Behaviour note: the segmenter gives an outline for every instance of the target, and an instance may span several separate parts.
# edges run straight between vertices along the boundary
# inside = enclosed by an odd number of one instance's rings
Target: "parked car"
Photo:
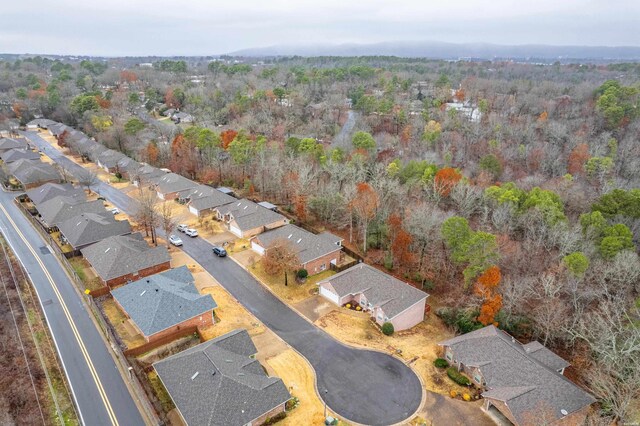
[[[186,224],[180,224],[177,226],[177,230],[181,232],[185,232],[188,228],[188,225]]]
[[[221,257],[225,257],[227,254],[226,250],[223,248],[218,246],[214,246],[212,249],[213,252],[216,256]]]
[[[110,209],[110,212],[114,215],[116,215],[120,213],[120,210],[117,208],[114,208]]]
[[[186,230],[185,229],[185,234],[191,237],[197,237],[198,235],[198,233],[196,229],[190,228]]]
[[[169,241],[172,245],[177,246],[182,246],[183,244],[183,242],[180,237],[179,237],[175,235],[171,235],[169,238]]]

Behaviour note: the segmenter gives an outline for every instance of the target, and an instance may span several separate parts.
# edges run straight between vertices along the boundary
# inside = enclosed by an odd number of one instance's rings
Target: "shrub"
[[[450,367],[449,366],[449,362],[445,359],[441,358],[436,358],[438,359],[434,360],[434,366],[441,369]]]
[[[458,394],[456,390],[451,390],[449,394],[450,394],[451,398],[456,398]]]
[[[471,382],[470,381],[467,377],[463,375],[454,367],[450,367],[447,369],[447,373],[448,377],[458,384],[464,386],[469,386]]]
[[[394,332],[394,328],[393,324],[389,322],[385,322],[382,326],[382,331],[384,335],[391,336]]]
[[[299,269],[296,273],[297,278],[301,280],[303,280],[307,278],[308,276],[308,271],[305,269]]]
[[[471,401],[472,398],[471,397],[469,394],[465,393],[464,395],[463,393],[463,399],[466,401]]]
[[[362,307],[360,306],[356,306],[356,311],[361,311],[362,309]]]
[[[349,309],[351,308],[351,303],[350,305],[349,303],[344,306]]]

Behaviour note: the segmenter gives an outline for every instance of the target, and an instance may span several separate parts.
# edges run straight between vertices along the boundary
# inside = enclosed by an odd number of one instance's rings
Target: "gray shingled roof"
[[[142,185],[151,184],[155,184],[162,177],[168,173],[159,169],[148,164],[144,163],[139,169],[135,171],[136,178],[144,184]]]
[[[7,166],[16,179],[23,184],[31,184],[40,182],[55,181],[60,181],[61,179],[60,174],[51,164],[33,160],[22,159],[11,163]]]
[[[64,221],[85,213],[94,213],[99,214],[105,211],[103,202],[99,200],[85,201],[85,199],[69,197],[65,195],[58,196],[36,205],[38,211],[47,225],[52,226],[56,225]]]
[[[58,228],[71,245],[75,248],[83,247],[89,244],[95,243],[111,236],[120,235],[125,235],[131,233],[131,227],[129,221],[118,221],[113,218],[113,214],[106,211],[99,213],[85,213],[67,220],[58,224]]]
[[[190,199],[189,205],[192,206],[199,211],[211,209],[237,201],[237,199],[214,188],[200,184],[199,186],[188,192],[184,198]]]
[[[46,183],[38,187],[26,191],[26,193],[35,205],[51,199],[58,196],[63,195],[71,198],[85,200],[86,198],[84,190],[80,188],[77,188],[68,183],[63,184],[55,183]]]
[[[156,372],[188,425],[227,426],[240,426],[245,425],[289,400],[291,396],[280,378],[267,376],[257,360],[251,358],[257,351],[246,330],[236,330],[186,350],[154,364]]]
[[[275,241],[282,240],[290,242],[291,246],[296,249],[300,263],[303,264],[323,256],[340,250],[341,246],[336,243],[343,240],[329,233],[325,233],[316,235],[292,224],[290,224],[271,230],[265,232],[251,239],[259,244],[266,249]]]
[[[120,172],[124,172],[131,173],[135,172],[140,169],[140,163],[129,157],[123,156],[117,163],[117,167]]]
[[[86,153],[89,157],[91,160],[95,161],[99,158],[100,154],[108,149],[103,145],[97,142],[94,143],[96,144],[93,144],[89,145],[86,151]]]
[[[570,366],[568,362],[553,352],[537,341],[533,341],[529,343],[522,346],[528,354],[547,366],[551,368],[556,371],[559,371]]]
[[[12,149],[25,149],[28,147],[27,146],[26,142],[21,139],[17,140],[12,138],[0,138],[0,151],[4,151]]]
[[[491,325],[440,343],[439,345],[452,348],[455,361],[471,367],[479,366],[486,385],[486,391],[482,394],[486,398],[492,398],[505,402],[517,421],[522,423],[529,418],[534,418],[543,409],[547,415],[554,415],[557,420],[564,417],[560,410],[565,410],[569,414],[593,403],[595,399],[589,394],[560,374],[556,370],[558,363],[555,359],[548,365],[533,355],[541,350],[537,345],[523,345],[506,333]],[[526,350],[527,346],[536,350],[532,354]]]
[[[195,286],[193,276],[186,266],[181,267],[169,270],[143,278],[113,290],[111,294],[145,336],[149,336],[176,325],[195,317],[212,311],[217,305],[210,295],[200,295]]]
[[[380,307],[388,318],[392,319],[397,315],[428,296],[428,294],[398,279],[364,263],[360,263],[319,283],[329,282],[340,297],[352,294],[364,294],[368,302],[375,307]]]
[[[21,159],[34,160],[40,160],[40,154],[36,152],[26,149],[22,149],[19,148],[15,149],[11,149],[4,152],[0,154],[0,158],[6,163],[11,163]]]
[[[265,208],[249,200],[241,199],[218,207],[215,209],[223,215],[230,215],[232,219],[236,222],[240,230],[244,231],[256,228],[260,226],[265,226],[284,219],[284,216],[271,210]]]
[[[113,168],[117,165],[120,160],[126,157],[123,153],[111,149],[107,149],[98,155],[97,159],[102,167]]]
[[[67,128],[66,124],[60,123],[54,123],[56,124],[49,125],[48,128],[52,135],[57,136],[64,132]]]
[[[168,193],[179,192],[187,190],[196,187],[198,184],[182,176],[175,173],[167,173],[160,178],[157,182],[157,191],[164,194]]]
[[[129,235],[109,237],[99,242],[82,249],[82,254],[96,271],[101,278],[106,281],[111,279],[116,278],[164,263],[169,262],[170,258],[167,248],[164,246],[150,247],[139,232]]]
[[[28,125],[26,126],[30,126],[34,125],[42,128],[46,128],[50,125],[56,124],[56,122],[52,120],[44,118],[40,118],[32,120],[26,124]]]

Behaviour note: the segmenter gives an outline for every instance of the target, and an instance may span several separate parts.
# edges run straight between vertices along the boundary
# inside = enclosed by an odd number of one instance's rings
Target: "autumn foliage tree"
[[[568,158],[567,171],[573,175],[584,174],[584,167],[586,163],[590,158],[588,145],[585,143],[580,143],[573,149]]]
[[[194,178],[196,173],[197,165],[197,155],[195,146],[186,139],[180,134],[174,138],[171,148],[171,168],[174,172]]]
[[[285,286],[288,285],[288,272],[294,270],[300,266],[299,258],[297,253],[291,242],[285,239],[279,239],[272,242],[266,249],[262,261],[265,272],[270,275],[278,275],[284,272]]]
[[[474,292],[483,299],[483,303],[480,309],[480,313],[477,320],[485,326],[494,323],[496,314],[498,313],[502,306],[502,296],[497,292],[497,288],[501,280],[501,272],[498,266],[493,265],[484,271],[479,277],[474,288]]]
[[[356,187],[356,194],[355,196],[349,205],[349,208],[358,219],[361,225],[363,238],[363,250],[366,254],[367,248],[367,234],[370,221],[374,218],[379,206],[379,199],[378,195],[372,187],[367,182],[359,182]]]
[[[235,139],[238,134],[238,132],[230,129],[222,132],[221,132],[220,136],[222,143],[222,145],[223,149],[227,150],[232,141]]]
[[[394,263],[401,267],[410,265],[414,261],[413,253],[409,250],[413,240],[412,236],[403,228],[403,222],[401,217],[396,214],[391,214],[387,222],[390,230],[391,238],[391,251]]]
[[[448,196],[457,183],[462,179],[462,174],[455,169],[450,167],[446,167],[439,170],[435,175],[434,180],[434,184],[435,188],[440,194],[444,196]]]
[[[155,166],[158,164],[159,154],[159,149],[155,143],[150,142],[146,146],[141,153],[143,158],[151,165]]]

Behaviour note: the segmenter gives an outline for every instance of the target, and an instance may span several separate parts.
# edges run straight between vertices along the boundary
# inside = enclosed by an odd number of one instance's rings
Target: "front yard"
[[[294,272],[288,272],[288,285],[285,286],[284,274],[274,276],[266,273],[259,255],[255,254],[257,261],[247,269],[260,281],[271,289],[277,296],[290,304],[295,304],[312,296],[317,293],[317,283],[335,274],[335,272],[330,270],[308,277],[305,282],[300,284],[296,280]]]

